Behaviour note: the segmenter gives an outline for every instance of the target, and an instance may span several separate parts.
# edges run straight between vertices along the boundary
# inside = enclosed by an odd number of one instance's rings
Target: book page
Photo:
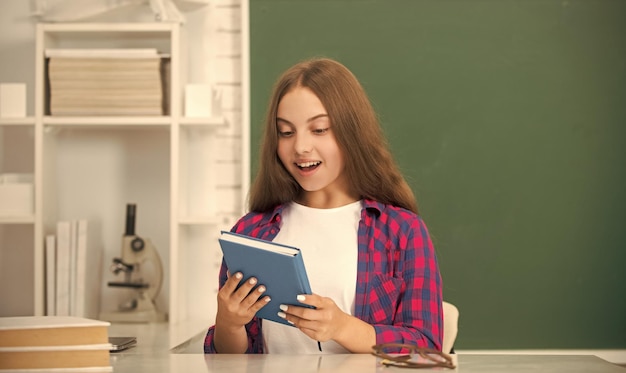
[[[249,246],[264,250],[269,251],[275,252],[281,254],[295,256],[299,251],[298,249],[285,246],[267,241],[263,241],[242,236],[232,234],[231,232],[223,232],[220,238],[224,240]]]

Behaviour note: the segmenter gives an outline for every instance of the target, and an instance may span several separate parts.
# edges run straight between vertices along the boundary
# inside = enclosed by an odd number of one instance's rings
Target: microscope
[[[125,232],[122,238],[122,249],[121,258],[115,257],[110,269],[115,275],[124,274],[124,281],[108,281],[108,287],[131,289],[133,295],[127,300],[119,305],[117,311],[101,313],[100,319],[113,322],[143,323],[165,321],[166,317],[164,313],[157,311],[155,304],[155,299],[162,287],[163,275],[162,263],[157,251],[149,239],[140,237],[135,234],[136,204],[127,204]],[[142,269],[152,268],[153,272],[149,278],[142,276]]]

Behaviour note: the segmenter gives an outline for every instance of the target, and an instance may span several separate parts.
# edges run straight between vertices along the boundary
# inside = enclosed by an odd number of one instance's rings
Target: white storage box
[[[214,91],[210,84],[187,84],[185,87],[185,97],[184,104],[186,117],[210,117],[213,113],[213,109]]]
[[[26,83],[2,83],[0,86],[0,117],[13,118],[19,117],[21,118],[26,116]]]
[[[6,216],[27,215],[34,213],[34,187],[32,174],[0,174],[0,215]]]

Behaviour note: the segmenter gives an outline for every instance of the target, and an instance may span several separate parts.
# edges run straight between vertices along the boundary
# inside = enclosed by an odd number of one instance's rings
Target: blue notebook
[[[306,306],[295,300],[298,294],[312,294],[301,251],[297,248],[254,238],[227,231],[222,231],[219,241],[226,264],[231,274],[238,272],[244,273],[244,280],[254,276],[258,281],[258,285],[264,285],[266,289],[265,295],[270,296],[271,300],[267,305],[257,312],[256,317],[269,320],[291,326],[286,320],[277,316],[280,304]]]

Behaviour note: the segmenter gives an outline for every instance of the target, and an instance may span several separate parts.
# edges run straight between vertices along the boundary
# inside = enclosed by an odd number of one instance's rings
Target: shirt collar
[[[282,211],[284,210],[285,204],[281,204],[276,206],[271,214],[271,217],[269,223],[272,224],[280,223],[282,219],[281,217],[282,215]]]
[[[377,201],[365,198],[364,197],[363,202],[364,209],[379,216],[380,216],[384,208],[384,204]]]
[[[363,205],[364,209],[375,214],[379,217],[384,208],[384,204],[374,200],[363,198]],[[274,208],[271,214],[270,223],[280,223],[283,209],[284,211],[285,204],[280,204]]]

